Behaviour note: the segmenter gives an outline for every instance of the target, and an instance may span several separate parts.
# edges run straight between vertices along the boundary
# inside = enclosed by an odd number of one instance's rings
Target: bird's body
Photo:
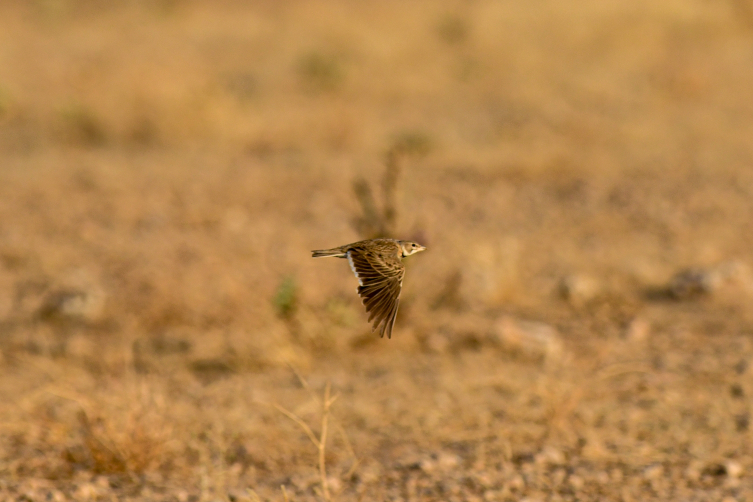
[[[330,249],[312,251],[312,257],[335,257],[347,259],[359,283],[357,291],[369,315],[368,322],[373,320],[372,331],[381,324],[380,333],[381,338],[386,334],[390,339],[397,313],[405,268],[401,259],[412,254],[425,250],[425,247],[413,242],[390,239],[370,239]]]

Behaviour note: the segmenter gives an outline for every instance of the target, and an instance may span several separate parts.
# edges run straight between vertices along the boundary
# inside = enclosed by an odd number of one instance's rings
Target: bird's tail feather
[[[345,252],[343,252],[341,248],[331,248],[333,249],[319,250],[312,250],[312,257],[316,258],[317,257],[331,257],[346,258],[347,256]]]

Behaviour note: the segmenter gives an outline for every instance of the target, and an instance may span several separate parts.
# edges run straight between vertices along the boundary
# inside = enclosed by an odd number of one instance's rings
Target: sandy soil
[[[371,1],[296,2],[182,1],[7,0],[0,4],[0,401],[0,498],[5,500],[366,501],[753,500],[751,428],[753,301],[753,3],[737,1],[429,2]],[[410,258],[394,336],[390,341],[371,334],[346,262],[310,259],[310,252],[381,233],[420,241],[429,251]]]

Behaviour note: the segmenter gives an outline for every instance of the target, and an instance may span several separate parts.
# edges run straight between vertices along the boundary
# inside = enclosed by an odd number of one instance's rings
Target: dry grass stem
[[[333,0],[323,10],[311,2],[0,0],[0,403],[0,500],[263,501],[644,500],[753,500],[753,309],[753,232],[746,231],[753,220],[753,67],[750,63],[752,0],[569,2],[398,2]],[[394,336],[387,341],[371,334],[346,260],[310,260],[308,250],[379,235],[417,240],[430,250],[409,261]]]
[[[327,381],[321,402],[321,414],[320,433],[318,438],[311,428],[301,418],[278,404],[272,404],[276,409],[296,423],[301,428],[317,449],[318,455],[318,467],[320,478],[320,484],[322,492],[322,497],[328,502],[332,500],[329,487],[326,468],[326,447],[331,407],[340,395],[330,396],[331,390],[331,383]],[[296,375],[307,390],[311,390],[307,382],[296,371]]]

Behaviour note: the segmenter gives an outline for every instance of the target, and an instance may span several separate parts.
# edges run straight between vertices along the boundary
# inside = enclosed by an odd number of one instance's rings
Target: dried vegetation
[[[360,1],[310,2],[11,0],[0,3],[0,400],[0,499],[14,500],[316,501],[752,500],[753,472],[751,444],[753,254],[753,121],[750,2],[429,2]],[[309,251],[382,234],[419,240],[429,251],[407,261],[408,271],[394,338],[387,342],[370,333],[347,265],[310,259]]]

